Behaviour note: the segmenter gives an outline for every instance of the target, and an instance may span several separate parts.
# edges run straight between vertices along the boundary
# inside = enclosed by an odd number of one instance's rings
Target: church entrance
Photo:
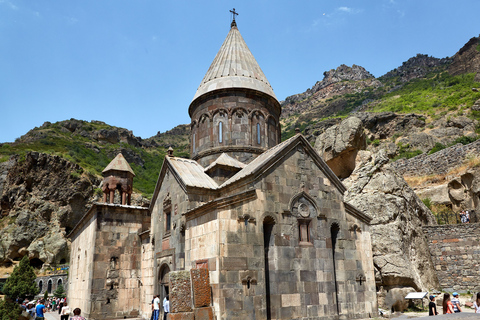
[[[169,274],[170,270],[167,264],[164,264],[160,269],[159,277],[160,287],[160,301],[162,302],[163,300],[169,292]]]
[[[267,320],[272,319],[272,308],[270,296],[271,295],[270,288],[270,273],[269,258],[273,255],[272,248],[274,244],[273,237],[273,229],[276,222],[270,217],[266,217],[263,222],[264,244],[264,255],[265,267],[264,269],[265,273],[265,277],[266,303],[266,308]]]

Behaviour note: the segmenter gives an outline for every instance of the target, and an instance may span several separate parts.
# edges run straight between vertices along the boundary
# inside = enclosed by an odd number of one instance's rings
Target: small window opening
[[[223,124],[220,120],[218,127],[219,143],[222,143],[223,141]]]
[[[195,153],[196,144],[195,143],[196,134],[194,132],[193,134],[192,141],[193,149],[193,153]]]
[[[170,231],[171,229],[171,212],[169,211],[168,210],[165,214],[165,219],[166,223],[165,227],[165,231]]]
[[[260,129],[260,125],[261,124],[257,123],[257,143],[260,144],[261,144],[261,136]]]

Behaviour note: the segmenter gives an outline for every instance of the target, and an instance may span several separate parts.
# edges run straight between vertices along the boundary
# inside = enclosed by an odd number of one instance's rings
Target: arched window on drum
[[[221,120],[218,124],[218,139],[219,143],[223,143],[223,123]]]

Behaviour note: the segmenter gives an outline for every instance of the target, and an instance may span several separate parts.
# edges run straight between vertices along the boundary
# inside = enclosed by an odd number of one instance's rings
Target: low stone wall
[[[471,293],[480,291],[480,223],[431,226],[423,227],[423,230],[428,239],[431,254],[441,288],[448,292],[457,291],[463,293],[470,291]]]
[[[467,145],[460,144],[460,143],[432,154],[425,153],[409,159],[401,159],[391,163],[391,166],[400,174],[404,176],[415,176],[447,173],[451,169],[461,164],[470,153],[480,151],[480,139]]]

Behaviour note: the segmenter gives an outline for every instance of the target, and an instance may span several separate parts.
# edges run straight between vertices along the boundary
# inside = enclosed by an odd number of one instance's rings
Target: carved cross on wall
[[[356,280],[358,282],[359,282],[360,285],[362,285],[362,283],[366,281],[366,279],[364,275],[361,274],[357,275]]]

